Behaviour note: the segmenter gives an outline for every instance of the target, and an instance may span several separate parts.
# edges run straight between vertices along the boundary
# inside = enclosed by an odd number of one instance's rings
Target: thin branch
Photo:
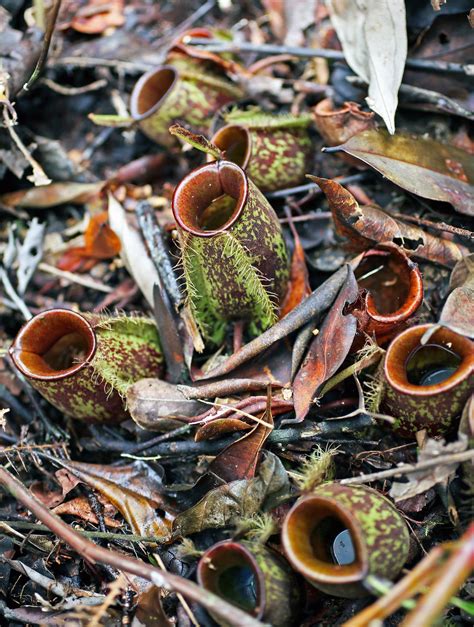
[[[438,466],[441,464],[447,464],[460,463],[465,461],[474,460],[474,449],[470,450],[446,455],[441,455],[429,460],[422,461],[416,464],[402,464],[394,468],[387,470],[350,478],[343,479],[339,482],[344,485],[366,483],[379,480],[396,477],[408,474],[412,474]]]
[[[42,50],[34,70],[31,76],[25,85],[23,86],[18,95],[20,95],[29,90],[39,77],[43,69],[46,62],[55,26],[61,4],[61,0],[54,0],[54,3],[51,12],[46,32],[44,38]]]
[[[267,55],[272,55],[287,54],[295,57],[308,58],[316,57],[340,61],[345,61],[345,57],[343,51],[328,49],[299,47],[269,44],[254,44],[246,42],[238,43],[234,42],[228,43],[224,43],[219,40],[215,40],[200,38],[192,38],[185,44],[198,46],[202,49],[212,52],[220,53],[225,52],[239,53],[242,52],[250,52]],[[410,69],[432,72],[439,72],[452,73],[466,75],[470,74],[472,66],[463,64],[412,58],[406,59],[406,67]]]
[[[96,545],[78,534],[58,517],[50,512],[41,502],[29,492],[23,484],[3,467],[0,467],[0,483],[54,533],[73,548],[83,559],[93,563],[102,563],[145,579],[166,590],[180,593],[185,597],[201,605],[227,623],[236,627],[261,627],[262,623],[223,599],[188,580],[161,570],[139,560]]]

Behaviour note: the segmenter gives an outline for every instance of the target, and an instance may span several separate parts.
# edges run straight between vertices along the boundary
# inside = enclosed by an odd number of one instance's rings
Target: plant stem
[[[422,461],[416,464],[402,464],[394,468],[387,470],[350,478],[343,479],[339,482],[344,485],[365,483],[414,473],[432,468],[444,464],[460,463],[474,459],[474,449],[446,455],[441,455],[429,460]]]

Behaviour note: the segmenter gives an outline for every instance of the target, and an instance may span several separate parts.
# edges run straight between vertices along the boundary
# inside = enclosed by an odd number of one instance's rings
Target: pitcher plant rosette
[[[329,482],[318,487],[310,493],[301,497],[286,516],[282,531],[282,541],[286,556],[294,568],[319,590],[331,595],[348,598],[355,598],[369,594],[363,583],[368,574],[393,580],[398,574],[407,559],[410,545],[408,528],[404,520],[391,502],[374,489],[364,486],[345,486],[335,482]]]
[[[245,111],[236,110],[224,115],[227,125],[218,130],[210,141],[224,152],[227,159],[242,167],[258,188],[265,193],[297,185],[302,182],[311,165],[312,146],[308,132],[308,128],[311,123],[311,117],[307,115],[294,116],[289,114],[270,114],[257,109]]]
[[[398,434],[412,439],[418,431],[425,429],[429,436],[445,435],[455,427],[466,401],[472,393],[474,384],[474,342],[468,338],[444,327],[436,328],[427,341],[421,341],[427,331],[432,330],[435,325],[420,325],[405,330],[394,339],[387,350],[384,367],[385,385],[384,409],[396,418],[393,428]]]
[[[175,191],[172,206],[179,233],[184,275],[189,304],[199,327],[205,338],[214,343],[222,342],[228,321],[244,320],[250,335],[256,335],[271,326],[277,319],[279,303],[286,291],[289,275],[289,262],[281,227],[275,212],[263,195],[240,167],[230,161],[216,161],[195,169],[180,182]]]
[[[200,585],[244,610],[259,620],[277,627],[295,624],[295,618],[299,615],[301,597],[299,583],[297,577],[283,556],[257,542],[238,542],[227,540],[218,543],[208,549],[201,558],[197,570],[197,577]],[[219,625],[227,624],[215,617]]]
[[[129,386],[143,377],[161,375],[163,370],[163,359],[157,329],[152,321],[142,317],[109,316],[90,314],[80,314],[66,309],[51,309],[36,315],[22,327],[9,350],[13,363],[39,393],[64,414],[81,420],[104,422],[118,422],[128,416],[123,399]]]

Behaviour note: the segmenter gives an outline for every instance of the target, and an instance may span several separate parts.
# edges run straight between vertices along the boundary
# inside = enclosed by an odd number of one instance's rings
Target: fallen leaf
[[[249,480],[241,480],[222,485],[209,491],[197,504],[178,515],[173,523],[173,537],[184,537],[205,529],[225,527],[237,518],[251,516],[258,512],[261,508],[265,509],[265,501],[280,495],[289,494],[290,486],[288,475],[282,463],[277,456],[267,451],[264,459],[260,465],[258,476]]]
[[[400,482],[393,482],[389,494],[396,502],[410,498],[427,491],[435,485],[447,483],[456,471],[460,463],[456,462],[451,464],[440,464],[431,468],[410,474],[408,482],[404,483]],[[437,440],[428,438],[424,446],[421,450],[418,456],[418,462],[431,460],[443,455],[463,452],[467,450],[468,446],[468,438],[464,435],[460,434],[458,440],[446,444],[443,439]]]
[[[474,216],[474,162],[471,155],[456,147],[440,143],[433,139],[400,133],[393,137],[383,130],[368,130],[354,136],[337,148],[368,164],[391,181],[406,190],[425,198],[451,203],[459,213]]]
[[[199,427],[195,434],[195,441],[199,441],[208,440],[221,437],[228,434],[243,430],[248,430],[252,428],[251,425],[238,418],[220,418],[207,423],[206,423]]]
[[[474,337],[474,253],[465,257],[457,263],[453,270],[451,275],[450,286],[453,291],[449,295],[441,312],[439,323],[462,335],[469,337]]]
[[[129,387],[127,394],[127,408],[134,421],[142,428],[151,430],[158,431],[172,420],[178,420],[187,421],[200,413],[206,407],[197,400],[191,400],[186,398],[177,386],[163,380],[151,378],[144,378]]]
[[[291,262],[290,273],[289,287],[284,299],[281,309],[280,318],[282,318],[291,311],[305,299],[311,292],[311,288],[309,284],[308,270],[307,269],[304,250],[299,237],[295,229],[293,229],[294,243],[294,249]]]
[[[391,216],[380,207],[373,205],[360,206],[352,194],[337,182],[308,175],[324,192],[329,202],[337,232],[348,239],[348,245],[352,250],[361,251],[366,250],[376,243],[383,243],[390,242],[402,248],[408,255],[417,257],[449,267],[453,267],[468,252],[467,248],[450,240],[431,235],[419,227],[407,224]]]
[[[136,534],[166,539],[170,529],[170,517],[166,518],[156,510],[161,510],[165,507],[164,498],[159,489],[161,485],[161,477],[148,465],[143,462],[137,462],[124,466],[113,466],[83,463],[55,458],[50,460],[61,466],[80,481],[92,487],[111,502],[122,515]]]
[[[137,284],[152,309],[154,306],[154,285],[160,283],[159,277],[156,269],[136,228],[135,228],[128,223],[125,210],[112,194],[107,195],[109,199],[108,210],[110,227],[119,238],[121,245],[120,255],[126,268]]]
[[[85,496],[81,496],[60,504],[52,509],[52,512],[58,515],[70,515],[96,525],[98,524],[98,520],[96,514],[92,511],[91,506],[88,500]],[[106,526],[110,528],[118,528],[122,526],[122,523],[111,518],[113,511],[106,512],[110,515],[107,515],[104,510],[104,521]],[[114,510],[113,506],[108,501],[105,510]]]
[[[84,234],[85,246],[71,248],[63,254],[57,265],[60,269],[73,272],[90,270],[94,266],[97,261],[114,257],[121,251],[121,243],[118,237],[108,224],[108,212],[101,212],[91,217]]]
[[[59,182],[9,193],[0,196],[0,202],[10,207],[39,208],[47,208],[67,203],[78,204],[83,204],[89,201],[101,191],[105,184],[104,180],[93,183]]]
[[[72,29],[84,34],[94,35],[103,33],[107,28],[121,26],[125,23],[125,18],[123,14],[124,4],[124,0],[90,0],[86,6],[80,8],[72,19],[69,25]]]
[[[267,438],[273,429],[273,418],[271,410],[271,389],[269,389],[267,396],[267,407],[261,418],[261,422],[257,423],[250,433],[246,434],[226,448],[216,457],[210,465],[209,471],[213,473],[225,481],[230,482],[245,479],[251,479],[255,476],[255,472],[259,458],[260,452]]]
[[[348,65],[369,85],[367,101],[370,108],[381,116],[391,134],[395,133],[395,114],[398,102],[398,93],[404,70],[407,53],[407,32],[404,0],[327,0],[332,22],[342,46]]]
[[[344,309],[347,304],[355,301],[358,293],[358,286],[352,269],[348,265],[347,278],[324,320],[319,332],[310,344],[306,357],[296,375],[293,385],[293,395],[296,418],[287,422],[300,422],[306,417],[314,397],[321,385],[335,373],[344,361],[352,345],[357,329],[357,319],[351,314],[344,315]]]

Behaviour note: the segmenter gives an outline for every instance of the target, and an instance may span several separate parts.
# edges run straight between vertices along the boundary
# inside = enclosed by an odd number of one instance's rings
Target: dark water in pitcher
[[[413,385],[423,386],[434,385],[442,382],[454,374],[459,367],[462,360],[458,354],[443,345],[435,344],[426,344],[428,345],[418,347],[412,351],[406,362],[406,372],[408,381]]]
[[[252,569],[249,566],[244,565],[240,566],[233,566],[225,570],[219,578],[218,586],[221,595],[234,604],[247,611],[253,611],[257,604],[257,584],[256,577]]]

